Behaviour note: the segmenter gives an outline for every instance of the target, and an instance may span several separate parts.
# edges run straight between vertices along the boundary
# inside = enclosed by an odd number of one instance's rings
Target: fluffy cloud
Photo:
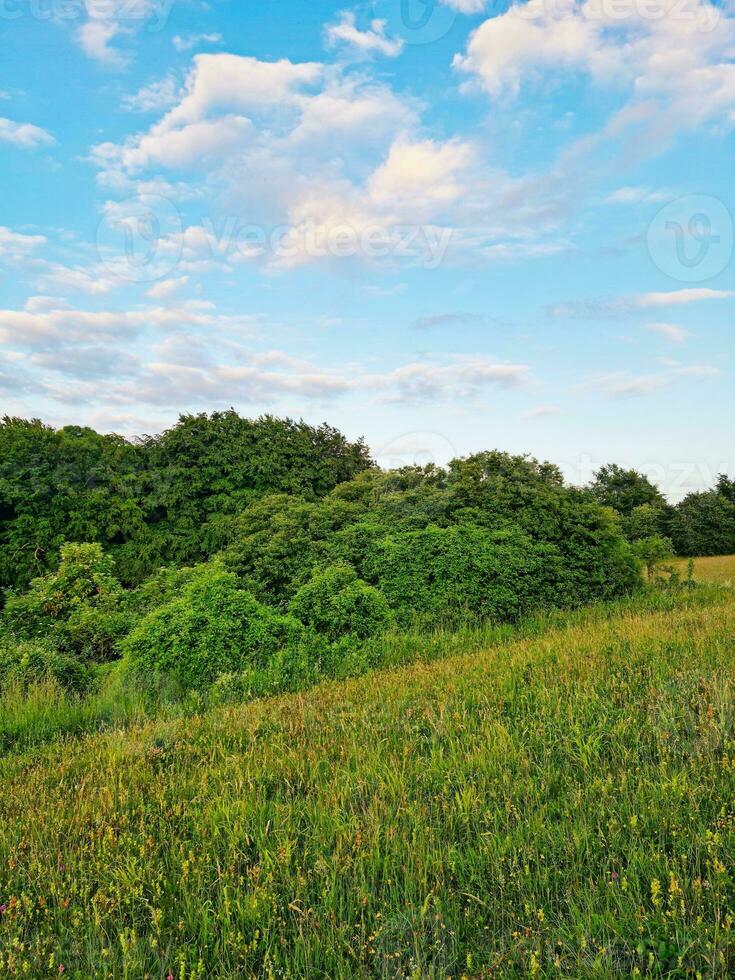
[[[693,287],[676,290],[648,292],[604,299],[597,299],[559,303],[549,307],[547,311],[550,316],[557,318],[605,318],[616,317],[638,311],[693,304],[699,302],[735,299],[735,290],[721,290],[703,287]]]
[[[145,86],[133,95],[124,97],[122,101],[123,107],[132,111],[143,112],[162,111],[168,109],[177,102],[180,87],[173,75],[167,75],[162,79]]]
[[[154,299],[163,299],[168,298],[178,292],[190,281],[188,275],[176,278],[163,280],[153,285],[147,292],[147,296]]]
[[[465,54],[454,57],[455,69],[481,84],[494,98],[506,92],[515,93],[529,79],[553,72],[581,72],[603,85],[614,86],[627,93],[628,103],[613,119],[607,135],[617,135],[631,126],[646,123],[652,144],[679,128],[695,127],[712,118],[732,120],[735,103],[735,65],[731,63],[735,24],[727,6],[719,7],[702,0],[654,0],[654,4],[614,3],[603,0],[558,0],[551,4],[541,0],[511,5],[505,14],[488,19],[472,34]]]
[[[384,391],[385,400],[403,402],[422,402],[474,397],[491,387],[512,388],[529,383],[529,366],[502,362],[482,355],[465,355],[445,358],[440,362],[416,362],[399,367],[386,374],[373,376],[367,380],[370,386]]]
[[[387,159],[370,177],[368,188],[371,199],[377,204],[388,204],[392,207],[409,207],[414,214],[428,205],[453,203],[463,194],[464,188],[461,182],[461,175],[471,162],[472,152],[468,143],[458,140],[452,140],[442,143],[431,140],[413,142],[399,138],[391,147]]]
[[[712,379],[720,377],[722,373],[720,369],[707,365],[680,366],[673,362],[665,372],[637,375],[622,373],[612,373],[599,376],[590,380],[585,385],[601,391],[611,398],[621,400],[646,396],[671,387],[678,381],[685,379]]]
[[[111,42],[120,35],[131,35],[146,25],[153,31],[160,30],[166,22],[173,0],[107,0],[103,3],[86,0],[84,7],[87,17],[77,30],[77,40],[87,56],[107,67],[118,69],[124,67],[128,61],[127,54],[111,46]]]
[[[725,300],[735,298],[735,290],[722,290],[700,287],[698,288],[687,288],[671,291],[646,293],[633,297],[628,301],[631,305],[641,309],[647,309],[670,306],[686,305],[702,301],[715,300]]]
[[[23,149],[32,149],[42,146],[50,145],[55,142],[54,137],[44,129],[33,124],[16,122],[0,116],[0,142],[6,142]]]
[[[332,47],[344,45],[354,54],[360,57],[370,57],[375,54],[379,54],[389,57],[394,57],[400,54],[404,46],[404,42],[400,39],[392,39],[387,37],[385,33],[385,21],[377,19],[372,21],[368,29],[364,30],[357,29],[356,18],[354,12],[344,11],[336,24],[330,25],[325,29],[325,38],[328,46]]]
[[[0,226],[0,259],[15,261],[21,260],[42,246],[46,244],[46,237],[39,235],[28,235],[14,231],[4,226]]]

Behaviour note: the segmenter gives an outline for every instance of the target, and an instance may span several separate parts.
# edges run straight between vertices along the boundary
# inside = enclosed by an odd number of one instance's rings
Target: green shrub
[[[284,616],[258,602],[252,595],[239,587],[236,576],[214,563],[200,569],[198,576],[184,588],[182,595],[145,616],[123,642],[122,647],[134,671],[150,685],[156,685],[162,678],[174,681],[184,690],[207,688],[221,673],[242,672],[248,668],[264,668],[281,652],[297,648],[304,628],[293,617]]]
[[[299,619],[332,641],[350,635],[362,639],[375,635],[388,627],[392,619],[390,607],[384,595],[377,589],[358,578],[354,568],[345,563],[337,563],[313,575],[310,581],[299,590],[289,606],[290,612]]]
[[[92,671],[76,657],[70,656],[53,649],[41,641],[22,641],[14,645],[3,642],[0,646],[0,688],[6,689],[12,687],[24,689],[47,680],[55,682],[68,692],[84,693],[90,689],[94,676]]]
[[[122,609],[123,590],[114,573],[114,563],[111,557],[104,554],[101,545],[94,543],[67,543],[61,547],[58,570],[33,580],[28,592],[22,595],[10,594],[3,613],[4,627],[20,640],[45,638],[59,651],[98,662],[109,660],[115,655],[116,644],[130,626],[130,618]]]
[[[534,542],[520,531],[492,531],[469,525],[444,528],[432,526],[423,530],[386,538],[378,542],[366,563],[371,579],[379,586],[402,623],[410,622],[416,614],[427,616],[432,621],[457,622],[468,615],[502,621],[512,621],[536,607],[563,604],[568,598],[564,585],[564,569],[561,554],[552,546]]]
[[[673,547],[670,539],[659,536],[653,535],[637,540],[634,544],[634,552],[646,569],[649,583],[654,580],[657,567],[663,562],[674,557]]]

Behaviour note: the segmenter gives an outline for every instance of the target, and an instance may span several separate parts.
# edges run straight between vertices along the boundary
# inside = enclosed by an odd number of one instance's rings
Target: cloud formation
[[[39,147],[52,145],[55,141],[54,137],[44,129],[29,123],[19,123],[4,117],[0,117],[0,142],[5,142],[22,149],[34,149]]]

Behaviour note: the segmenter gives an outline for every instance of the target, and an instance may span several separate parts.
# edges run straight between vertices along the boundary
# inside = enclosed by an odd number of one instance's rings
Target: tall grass
[[[148,715],[149,705],[141,693],[117,672],[112,672],[101,684],[99,690],[92,694],[81,695],[68,692],[52,678],[25,686],[14,682],[0,690],[0,752],[19,751],[57,738],[83,734],[110,726],[120,726],[142,721]]]
[[[81,978],[380,977],[726,977],[735,974],[735,601],[725,589],[662,598],[660,607],[588,612],[490,649],[321,685],[309,692],[162,721],[7,757],[0,764],[0,955],[0,976],[68,976]]]
[[[122,728],[150,717],[171,717],[198,713],[218,704],[248,699],[236,684],[231,691],[220,688],[201,694],[195,692],[183,697],[176,688],[162,687],[155,692],[143,692],[119,662],[100,677],[93,693],[85,695],[70,693],[52,680],[29,685],[17,683],[0,688],[0,754],[27,749],[57,739],[87,734],[110,727]],[[281,690],[298,690],[328,678],[343,679],[360,676],[370,670],[436,661],[446,657],[505,645],[525,637],[540,636],[550,629],[566,625],[597,623],[633,611],[674,608],[681,602],[676,593],[665,589],[650,589],[633,597],[612,603],[602,603],[573,610],[549,610],[530,616],[515,624],[469,623],[461,628],[439,628],[428,631],[386,633],[339,655],[333,662],[314,666],[307,678],[295,676]],[[688,602],[710,602],[710,591],[700,589],[688,598]],[[263,687],[273,694],[279,691],[266,678]]]
[[[696,582],[721,584],[730,586],[735,585],[735,554],[725,556],[718,556],[702,557],[693,559],[693,573]],[[689,559],[676,559],[673,564],[682,578],[686,577],[688,573]]]

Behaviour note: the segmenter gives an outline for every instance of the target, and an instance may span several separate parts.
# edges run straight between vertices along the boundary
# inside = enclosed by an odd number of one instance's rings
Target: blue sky
[[[735,9],[694,0],[534,0],[516,5],[482,0],[375,0],[361,4],[171,0],[0,0],[0,173],[5,191],[0,214],[0,390],[4,412],[131,434],[162,429],[180,413],[234,406],[245,414],[275,413],[334,423],[351,436],[362,435],[385,465],[437,460],[492,446],[555,460],[574,482],[586,482],[595,466],[612,460],[646,469],[675,499],[735,466],[733,443],[733,123],[735,119]]]

